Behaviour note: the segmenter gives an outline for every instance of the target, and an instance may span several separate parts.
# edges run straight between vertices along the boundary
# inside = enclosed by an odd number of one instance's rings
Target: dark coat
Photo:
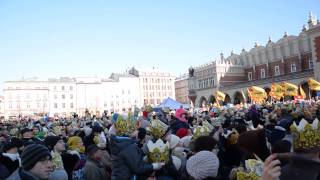
[[[289,164],[285,166],[281,169],[281,173],[280,180],[320,180],[320,162],[319,162],[301,157],[296,155],[292,156]]]
[[[0,179],[4,179],[8,177],[18,168],[19,168],[19,160],[12,161],[9,157],[3,156],[1,152],[0,155]]]
[[[134,175],[142,176],[146,176],[150,175],[153,171],[153,167],[150,163],[146,163],[143,161],[143,157],[141,149],[138,148],[135,141],[130,138],[126,137],[121,137],[112,135],[111,138],[110,143],[111,147],[112,171],[112,175],[111,179],[118,180],[127,180],[131,179]]]
[[[6,180],[38,180],[40,179],[34,176],[28,172],[25,171],[20,168],[19,168],[15,171],[13,171],[15,172],[11,174]]]
[[[110,175],[109,177],[106,169],[107,168],[103,166],[101,162],[96,161],[89,158],[88,158],[85,165],[84,170],[84,179],[87,180],[106,180],[111,179]]]

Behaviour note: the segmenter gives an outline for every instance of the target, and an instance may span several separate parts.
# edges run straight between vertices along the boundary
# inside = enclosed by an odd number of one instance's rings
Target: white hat
[[[219,164],[219,160],[216,155],[213,152],[209,151],[200,151],[194,155],[187,161],[186,168],[189,175],[196,179],[204,179],[210,177],[216,177],[218,173]]]

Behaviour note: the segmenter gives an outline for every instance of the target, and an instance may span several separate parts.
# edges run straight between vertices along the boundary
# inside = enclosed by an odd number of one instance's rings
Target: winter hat
[[[181,166],[181,161],[178,157],[174,156],[170,156],[172,157],[172,162],[176,169],[176,170],[180,171],[179,170]]]
[[[219,160],[216,155],[212,152],[208,151],[200,151],[191,157],[187,162],[186,167],[188,174],[194,178],[195,179],[204,179],[210,177],[216,177],[218,173],[219,164]]]
[[[176,133],[177,136],[181,138],[185,137],[185,135],[186,137],[188,133],[188,129],[184,128],[179,128]]]
[[[47,147],[44,146],[39,144],[30,144],[32,145],[28,145],[22,153],[21,158],[22,164],[22,168],[25,170],[29,170],[33,168],[37,162],[47,157],[50,157],[51,159],[51,156],[50,152]]]
[[[61,137],[57,136],[47,136],[44,141],[44,144],[50,151],[53,150],[54,146],[56,145],[58,141],[62,139]]]
[[[4,151],[4,153],[13,148],[19,148],[23,146],[23,143],[19,138],[13,137],[12,138],[8,140],[8,141],[4,143],[2,150],[3,153]]]

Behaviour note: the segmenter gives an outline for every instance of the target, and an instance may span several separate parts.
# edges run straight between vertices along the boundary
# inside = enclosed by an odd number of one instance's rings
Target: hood
[[[115,155],[119,154],[122,150],[126,148],[130,145],[135,143],[135,140],[132,139],[128,137],[125,137],[112,135],[110,139],[112,140],[110,141],[111,147],[111,154]]]

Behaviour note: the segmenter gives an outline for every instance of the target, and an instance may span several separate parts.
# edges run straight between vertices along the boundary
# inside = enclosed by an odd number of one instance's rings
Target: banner
[[[219,100],[224,101],[225,99],[225,97],[226,95],[220,91],[217,91],[216,94],[216,100]]]
[[[320,83],[317,81],[311,78],[308,80],[309,89],[313,90],[320,91]]]
[[[298,86],[295,85],[290,83],[284,82],[283,81],[282,87],[283,85],[284,92],[284,96],[298,96],[298,88],[299,90]]]
[[[306,94],[302,88],[300,84],[299,91],[300,89],[300,94],[304,100],[305,98],[306,100]]]
[[[260,103],[264,101],[267,97],[267,94],[264,89],[256,86],[253,86],[248,89],[248,94],[251,99],[256,102]]]
[[[277,84],[273,83],[271,87],[270,96],[275,99],[278,100],[279,100],[283,97],[284,93],[283,87],[279,84]]]

